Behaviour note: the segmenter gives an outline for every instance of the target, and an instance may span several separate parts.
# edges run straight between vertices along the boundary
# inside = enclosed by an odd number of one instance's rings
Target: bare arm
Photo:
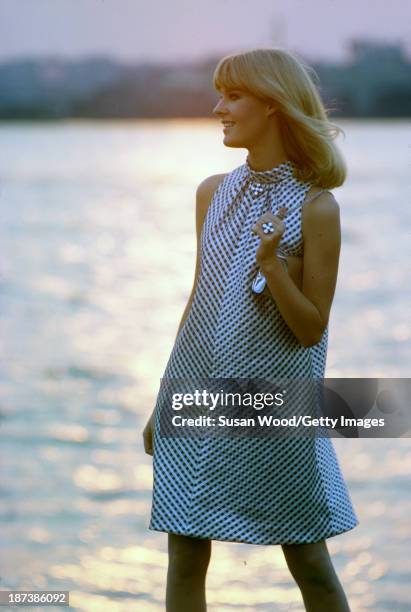
[[[182,328],[190,310],[197,285],[200,268],[200,261],[201,247],[200,240],[203,224],[213,195],[220,183],[226,175],[224,174],[210,175],[200,183],[196,191],[196,225],[197,247],[196,261],[194,279],[193,285],[190,296],[183,313],[178,329],[176,339]],[[154,424],[155,406],[152,412],[143,431],[143,436],[145,452],[151,455],[153,454],[153,436]]]
[[[303,346],[308,348],[319,342],[327,325],[336,285],[341,242],[340,213],[339,205],[331,193],[325,192],[303,207],[302,229],[304,241],[303,279],[301,291],[294,283],[278,258],[273,258],[263,266],[262,271],[266,278],[269,289],[285,321]]]
[[[195,270],[193,286],[187,303],[184,310],[178,329],[176,336],[177,338],[186,320],[191,307],[197,285],[200,268],[200,238],[203,225],[208,209],[210,203],[213,195],[220,183],[226,175],[224,174],[210,175],[200,183],[196,191],[196,225],[197,247]]]

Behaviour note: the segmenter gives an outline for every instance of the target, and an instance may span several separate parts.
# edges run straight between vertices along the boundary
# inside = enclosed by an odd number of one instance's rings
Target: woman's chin
[[[240,139],[236,139],[227,134],[225,134],[223,140],[224,145],[234,147],[241,147],[245,146],[238,140]]]

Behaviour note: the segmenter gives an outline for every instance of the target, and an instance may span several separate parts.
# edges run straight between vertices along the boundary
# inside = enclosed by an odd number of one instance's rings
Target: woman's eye
[[[234,94],[229,94],[229,99],[233,99],[233,98],[235,99],[239,97],[238,94],[236,94],[232,93]],[[225,97],[222,95],[220,95],[218,99],[219,100],[223,99]]]

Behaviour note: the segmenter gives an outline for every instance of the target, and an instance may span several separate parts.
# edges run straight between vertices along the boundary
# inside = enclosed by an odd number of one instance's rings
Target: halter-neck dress
[[[301,345],[281,315],[271,294],[253,292],[251,288],[258,269],[255,257],[260,238],[250,230],[267,209],[276,215],[282,205],[288,208],[284,231],[279,245],[283,255],[303,255],[301,212],[305,197],[312,184],[298,180],[294,174],[295,162],[288,160],[267,171],[256,171],[251,167],[247,156],[245,163],[228,173],[213,194],[204,222],[200,239],[200,272],[190,311],[176,339],[162,378],[155,406],[153,468],[153,494],[149,529],[200,538],[256,544],[278,544],[311,543],[351,530],[359,523],[331,440],[327,435],[303,439],[271,437],[166,437],[160,434],[160,412],[167,400],[165,380],[175,378],[254,378],[272,381],[282,378],[320,379],[324,377],[328,342],[328,326],[317,344],[308,348]]]

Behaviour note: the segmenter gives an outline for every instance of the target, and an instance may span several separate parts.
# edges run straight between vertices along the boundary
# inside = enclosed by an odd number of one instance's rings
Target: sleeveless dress
[[[292,438],[186,437],[165,437],[160,434],[160,411],[167,398],[164,381],[169,378],[256,378],[271,381],[283,378],[320,379],[324,377],[328,339],[328,326],[317,344],[308,348],[301,345],[282,317],[267,287],[258,295],[251,288],[258,269],[255,257],[260,238],[250,230],[267,208],[275,215],[281,206],[286,206],[285,229],[279,244],[282,254],[302,256],[301,210],[307,192],[313,184],[298,180],[294,175],[295,164],[291,159],[267,171],[254,171],[246,157],[245,163],[228,173],[213,194],[204,222],[200,239],[200,272],[190,311],[177,337],[164,372],[156,402],[153,439],[153,493],[149,529],[200,538],[256,544],[281,544],[312,543],[352,529],[359,524],[331,439],[327,436],[299,439]]]

